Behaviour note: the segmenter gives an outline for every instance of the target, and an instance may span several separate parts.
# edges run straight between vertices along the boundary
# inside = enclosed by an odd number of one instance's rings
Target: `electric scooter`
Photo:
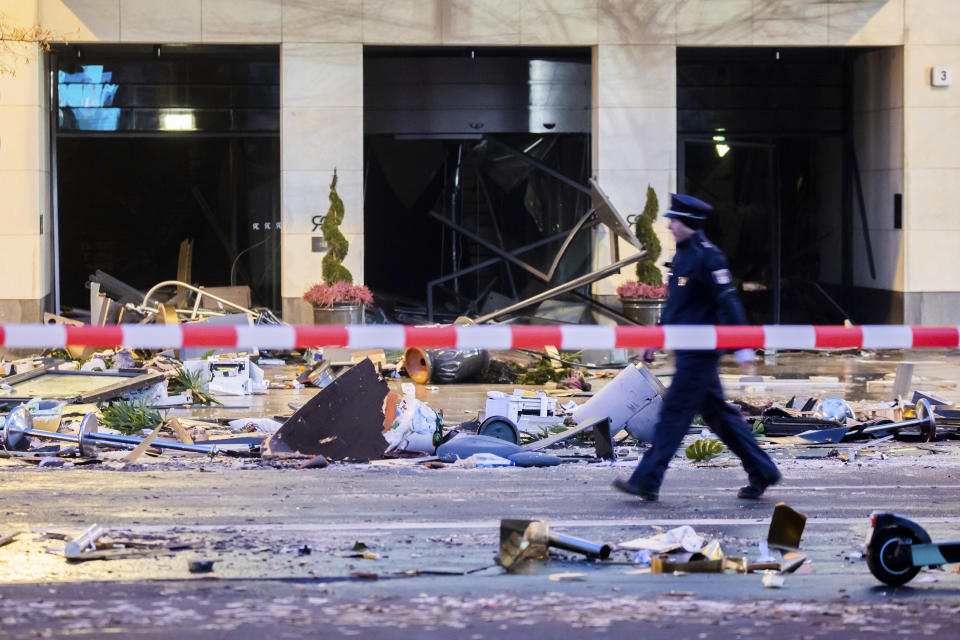
[[[920,525],[905,517],[891,512],[873,512],[870,517],[872,528],[867,540],[867,564],[872,574],[879,580],[891,586],[903,585],[915,577],[922,567],[926,566],[932,568],[940,565],[960,562],[960,541],[933,543],[929,535]]]

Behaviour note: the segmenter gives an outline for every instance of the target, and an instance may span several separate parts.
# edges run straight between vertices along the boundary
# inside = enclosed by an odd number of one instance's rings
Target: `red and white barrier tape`
[[[790,325],[739,326],[673,325],[654,327],[577,325],[553,326],[510,326],[506,325],[440,326],[370,325],[324,326],[212,326],[201,324],[80,326],[24,324],[20,325],[0,325],[0,346],[8,348],[52,348],[69,346],[116,347],[159,349],[184,347],[281,350],[319,346],[400,349],[411,347],[437,348],[538,349],[549,345],[568,350],[654,347],[673,350],[758,348],[773,349],[832,349],[855,348],[877,349],[956,348],[960,345],[960,328],[953,326],[934,327],[891,325],[834,326]]]

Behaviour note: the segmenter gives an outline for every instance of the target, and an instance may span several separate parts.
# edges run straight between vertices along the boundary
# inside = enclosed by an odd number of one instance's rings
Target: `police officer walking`
[[[613,482],[614,488],[639,497],[645,501],[656,501],[667,466],[679,447],[695,415],[699,412],[708,426],[741,461],[749,479],[749,484],[739,490],[738,498],[758,499],[767,487],[778,482],[782,476],[773,461],[761,450],[749,428],[737,410],[726,403],[717,371],[719,352],[712,350],[680,350],[675,353],[676,371],[666,394],[658,421],[655,427],[652,447],[647,450],[629,480],[618,479]],[[725,255],[704,236],[702,229],[712,207],[701,200],[685,195],[671,194],[671,208],[663,215],[670,219],[669,228],[675,238],[677,249],[668,283],[667,301],[661,317],[661,324],[710,325],[745,325],[745,315],[733,286]],[[735,353],[736,361],[743,366],[753,360],[754,354],[749,348]],[[653,348],[644,352],[644,360],[653,361]]]

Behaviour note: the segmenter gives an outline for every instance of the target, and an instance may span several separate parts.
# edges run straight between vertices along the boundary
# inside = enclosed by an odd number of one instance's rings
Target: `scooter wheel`
[[[897,553],[901,541],[919,542],[908,529],[893,527],[874,533],[869,544],[867,556],[867,564],[872,574],[879,580],[891,586],[898,586],[906,583],[916,576],[921,568],[911,564],[902,555]]]

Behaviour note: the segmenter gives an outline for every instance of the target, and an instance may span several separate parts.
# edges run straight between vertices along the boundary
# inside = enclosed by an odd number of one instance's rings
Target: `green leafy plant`
[[[537,363],[536,367],[519,376],[516,383],[531,385],[541,385],[551,381],[558,382],[569,376],[571,370],[568,366],[560,369],[554,369],[551,359],[543,358]]]
[[[192,372],[182,368],[177,374],[168,380],[168,392],[174,395],[180,394],[186,391],[190,392],[194,401],[203,404],[221,404],[209,391],[208,385],[203,378],[203,374],[200,370]]]
[[[662,284],[662,273],[655,263],[661,253],[661,244],[653,228],[653,224],[657,219],[659,207],[658,199],[652,186],[648,186],[645,205],[641,214],[637,217],[635,225],[635,234],[646,250],[646,256],[636,264],[636,275],[639,282],[656,288]]]
[[[711,459],[717,456],[724,450],[724,446],[716,439],[706,439],[702,438],[697,440],[686,448],[685,453],[686,457],[697,462],[703,462]]]
[[[101,411],[101,423],[107,427],[128,435],[136,434],[145,428],[155,429],[162,423],[162,417],[158,411],[149,407],[145,397],[135,401],[116,401]]]
[[[753,421],[752,428],[752,432],[754,436],[761,436],[765,435],[765,427],[761,420],[758,419]]]
[[[330,284],[343,281],[349,283],[353,283],[352,274],[342,263],[348,252],[349,243],[339,228],[344,216],[344,205],[336,190],[337,178],[337,173],[335,168],[329,194],[330,205],[321,227],[328,249],[321,263],[321,275],[324,282]]]

